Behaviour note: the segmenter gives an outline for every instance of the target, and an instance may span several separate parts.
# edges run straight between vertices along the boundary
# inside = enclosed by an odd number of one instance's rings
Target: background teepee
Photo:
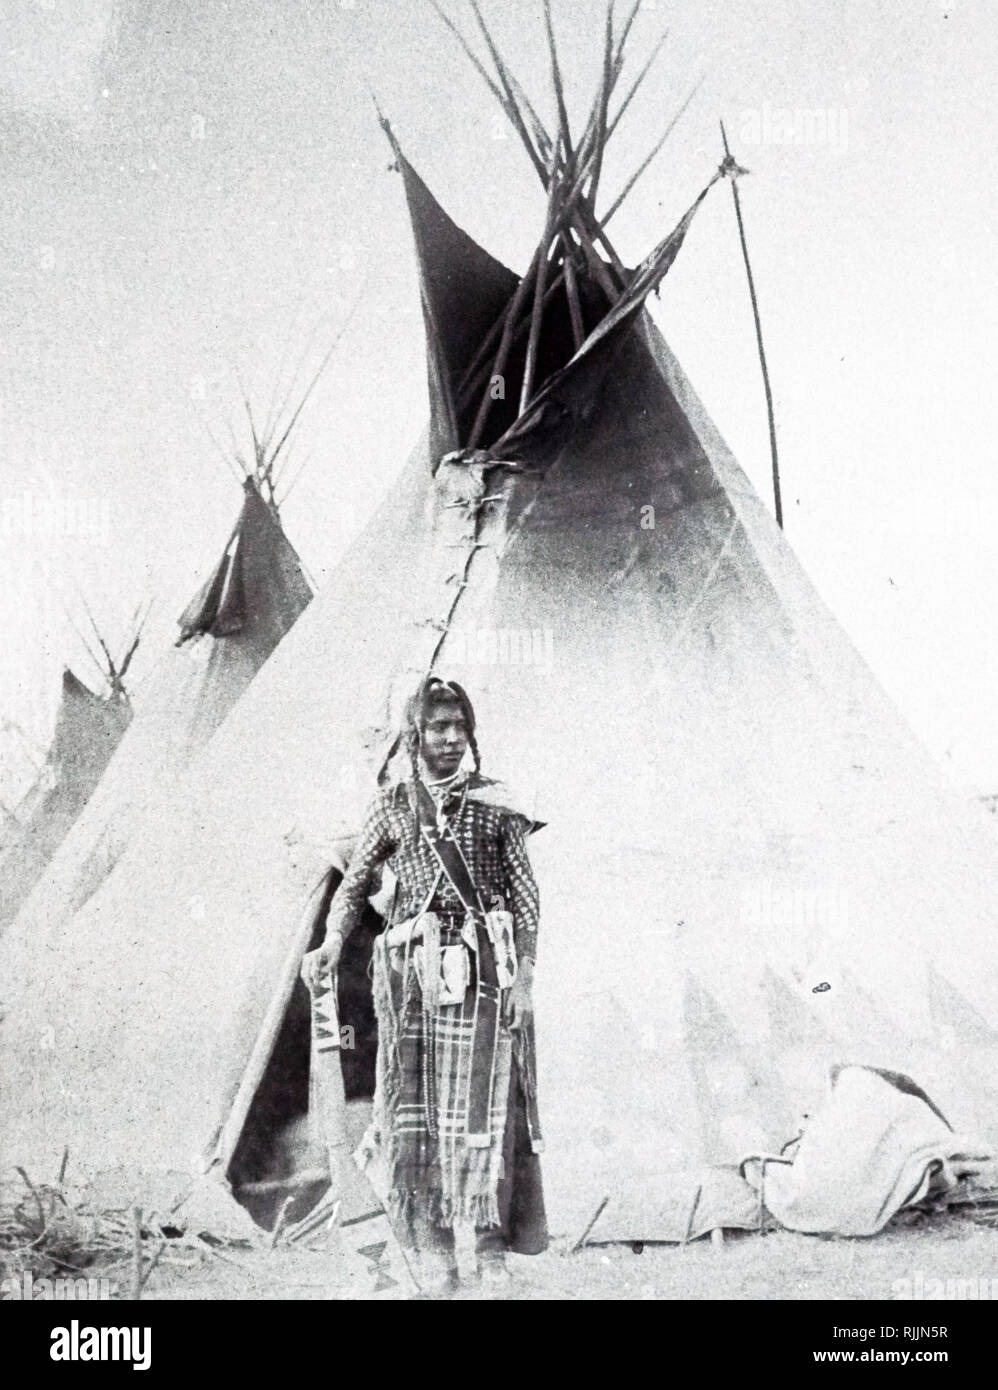
[[[86,648],[105,685],[101,692],[93,692],[67,667],[64,671],[53,739],[38,775],[21,800],[5,816],[4,832],[0,837],[0,927],[10,922],[58,850],[99,781],[131,721],[132,711],[124,681],[139,643],[141,624],[137,614],[123,657],[117,661],[88,612],[102,659]]]
[[[260,432],[247,403],[251,448],[249,457],[235,448],[227,460],[238,470],[243,496],[236,522],[211,573],[180,616],[177,642],[165,651],[141,687],[131,728],[76,825],[22,913],[17,930],[42,931],[80,906],[111,871],[132,835],[155,810],[196,751],[209,739],[312,598],[312,587],[281,523],[277,494],[285,475],[295,425],[329,356],[290,410],[287,403],[275,410]]]

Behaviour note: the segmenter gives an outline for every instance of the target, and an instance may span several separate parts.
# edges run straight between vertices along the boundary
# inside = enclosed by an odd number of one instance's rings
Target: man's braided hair
[[[476,772],[480,771],[480,756],[475,736],[475,714],[469,697],[463,687],[456,682],[448,681],[436,676],[429,676],[421,684],[407,703],[404,726],[403,738],[413,776],[418,778],[418,759],[422,731],[435,705],[457,703],[463,716]]]
[[[419,758],[422,731],[434,707],[440,704],[456,704],[463,715],[475,772],[479,773],[481,760],[475,734],[476,721],[473,706],[467,693],[459,683],[431,675],[424,679],[406,703],[402,729],[392,746],[385,766],[400,748],[404,749],[412,777],[413,795],[419,778]],[[418,843],[418,822],[415,836]]]

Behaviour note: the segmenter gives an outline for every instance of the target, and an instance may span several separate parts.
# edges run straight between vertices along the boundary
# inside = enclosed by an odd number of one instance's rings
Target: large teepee
[[[133,844],[87,908],[4,961],[10,996],[4,1028],[4,1158],[56,1164],[66,1143],[83,1169],[118,1169],[151,1188],[158,1178],[229,1177],[270,1082],[304,1093],[307,1041],[294,1030],[298,963],[312,933],[316,887],[331,862],[341,863],[386,753],[405,694],[430,665],[460,678],[475,699],[485,771],[533,786],[543,829],[530,841],[543,904],[536,996],[546,1192],[555,1231],[576,1231],[604,1200],[604,1233],[683,1237],[704,1167],[780,1146],[822,1091],[830,1063],[860,1060],[912,1073],[957,1126],[997,1136],[998,968],[983,947],[993,928],[998,854],[990,825],[949,791],[809,583],[778,527],[723,443],[642,304],[676,252],[690,216],[633,272],[608,249],[593,199],[623,47],[609,26],[604,81],[583,137],[547,136],[493,49],[498,89],[553,190],[537,258],[522,280],[497,263],[452,223],[396,148],[413,223],[429,348],[431,424],[380,512],[194,765],[152,838]],[[53,1029],[56,1046],[42,1053],[27,1040]],[[484,405],[495,376],[506,392]]]
[[[95,634],[105,658],[100,666],[105,688],[101,694],[90,689],[67,667],[63,672],[61,693],[52,742],[36,778],[16,806],[7,812],[0,842],[0,927],[10,922],[42,874],[86,804],[127,729],[133,713],[124,682],[140,637],[137,629],[122,659],[117,661],[95,627]]]
[[[274,492],[278,448],[288,437],[273,424],[259,437],[251,419],[253,454],[249,460],[240,456],[243,496],[237,519],[214,569],[178,619],[179,634],[145,680],[132,725],[87,805],[37,889],[22,910],[15,931],[34,935],[81,906],[111,871],[136,829],[151,817],[143,842],[155,837],[155,815],[188,762],[209,739],[310,601],[312,592],[297,555],[283,529]]]

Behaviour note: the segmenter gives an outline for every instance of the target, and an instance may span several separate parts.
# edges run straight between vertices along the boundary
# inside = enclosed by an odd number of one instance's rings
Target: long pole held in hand
[[[779,527],[783,529],[783,518],[779,466],[773,400],[762,334],[760,317],[754,280],[749,257],[737,181],[737,177],[731,177],[730,182],[754,320],[758,350],[766,400],[771,452],[775,518]],[[720,125],[726,160],[731,160],[730,151],[723,120]]]

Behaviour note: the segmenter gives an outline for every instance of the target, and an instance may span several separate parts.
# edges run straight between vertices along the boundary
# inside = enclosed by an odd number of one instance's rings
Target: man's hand
[[[524,960],[520,962],[515,980],[508,993],[505,1008],[506,1021],[509,1027],[514,1030],[523,1028],[533,1015],[532,990],[533,966],[531,961]]]
[[[341,942],[335,938],[324,942],[321,947],[307,954],[303,957],[300,973],[302,980],[310,990],[316,989],[322,976],[336,969],[341,951]]]

